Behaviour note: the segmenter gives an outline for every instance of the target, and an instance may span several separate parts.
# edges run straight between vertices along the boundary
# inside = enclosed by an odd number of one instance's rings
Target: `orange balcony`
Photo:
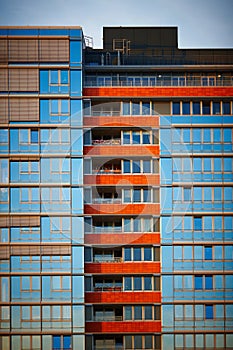
[[[160,262],[106,262],[100,263],[94,262],[96,263],[85,263],[84,269],[85,273],[100,274],[130,274],[134,273],[139,274],[147,274],[160,273]]]
[[[161,303],[161,292],[159,291],[139,291],[127,292],[108,291],[104,292],[86,292],[85,295],[85,303],[98,304],[102,303],[107,304],[128,304],[126,303],[132,304],[143,303],[141,304]]]
[[[135,204],[128,204],[124,203],[122,204],[95,204],[85,205],[84,208],[84,213],[94,215],[98,214],[107,215],[111,214],[118,215],[138,215],[142,214],[153,215],[159,215],[160,213],[160,204],[151,203],[143,204],[145,203]]]
[[[159,127],[159,116],[109,116],[93,116],[87,117],[85,116],[83,120],[84,124],[84,127],[98,127],[103,126],[108,127],[106,126],[113,127],[127,127],[138,126],[142,128],[145,127],[152,127],[154,128]]]
[[[93,156],[108,156],[115,157],[113,156],[124,157],[128,157],[129,155],[146,156],[152,157],[157,156],[160,154],[159,147],[158,145],[103,145],[99,146],[84,146],[84,150],[83,148],[84,155]]]
[[[85,325],[85,331],[88,333],[105,333],[103,334],[112,333],[150,333],[161,332],[161,321],[126,321],[120,322],[114,321],[102,322],[104,321],[100,322],[86,322]]]
[[[108,233],[103,233],[99,234],[95,233],[94,234],[88,233],[89,234],[85,234],[84,240],[86,245],[115,245],[136,244],[159,244],[160,242],[160,234],[158,233],[120,233],[116,234]]]
[[[107,173],[105,174],[101,174],[85,175],[84,178],[84,184],[87,185],[125,185],[129,184],[134,185],[159,185],[160,183],[160,175],[158,174],[125,174],[117,173],[113,174],[111,173]]]
[[[233,95],[233,87],[219,87],[213,86],[215,87],[106,87],[84,88],[83,96],[98,97],[148,97],[167,97],[169,98],[174,97],[194,97],[200,96],[211,97],[215,96],[221,97],[225,96],[232,97]]]

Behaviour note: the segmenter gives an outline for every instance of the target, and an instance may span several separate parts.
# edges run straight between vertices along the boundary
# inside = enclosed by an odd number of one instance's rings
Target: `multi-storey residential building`
[[[44,350],[73,349],[77,350],[152,349],[160,350],[203,349],[233,349],[233,261],[233,218],[232,134],[233,114],[233,49],[178,49],[177,28],[122,27],[104,28],[104,49],[94,49],[85,41],[81,27],[8,27],[0,29],[0,148],[1,152],[0,257],[0,313],[1,321],[0,350]]]

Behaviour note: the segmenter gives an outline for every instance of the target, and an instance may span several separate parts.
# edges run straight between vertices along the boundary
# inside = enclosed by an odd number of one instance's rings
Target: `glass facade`
[[[233,349],[233,217],[233,141],[233,105],[232,50],[199,50],[199,57],[190,50],[180,50],[168,42],[163,28],[157,28],[160,44],[148,49],[146,43],[143,57],[138,54],[142,49],[135,34],[134,39],[139,51],[126,52],[130,47],[117,30],[108,50],[91,50],[80,27],[16,28],[0,28],[0,111],[1,115],[0,138],[0,349],[9,350],[136,350],[168,350]],[[124,36],[131,36],[130,29],[125,28]],[[183,58],[187,64],[181,65]],[[110,35],[112,29],[106,28]],[[105,45],[109,44],[106,36]]]

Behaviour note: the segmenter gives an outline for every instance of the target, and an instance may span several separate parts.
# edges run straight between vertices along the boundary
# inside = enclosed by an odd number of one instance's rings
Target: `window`
[[[200,102],[193,102],[193,114],[196,115],[194,114],[199,115],[200,115]]]
[[[184,187],[183,190],[183,198],[185,202],[190,201],[191,199],[191,188],[189,187]]]
[[[204,249],[204,256],[205,260],[212,260],[212,246],[205,246]]]
[[[203,115],[210,115],[210,101],[203,101],[202,104],[202,109]]]
[[[205,308],[205,318],[208,319],[213,319],[213,305],[206,305]]]
[[[194,217],[194,229],[195,231],[199,231],[202,230],[202,217]]]
[[[66,350],[71,349],[71,336],[55,336],[54,334],[53,339],[53,350]]]
[[[180,115],[180,102],[173,102],[173,115]]]
[[[205,289],[212,290],[213,288],[213,276],[209,275],[206,275],[205,278]]]
[[[31,143],[36,143],[37,145],[38,141],[38,134],[39,136],[38,131],[39,130],[33,129],[31,131]]]
[[[123,173],[151,173],[153,166],[153,172],[155,173],[159,173],[159,160],[155,159],[153,161],[149,160],[134,160],[136,161],[130,160],[123,160]]]
[[[183,102],[182,105],[182,114],[185,115],[190,115],[190,102]]]
[[[220,107],[220,102],[213,102],[213,114],[220,114],[221,110]]]
[[[61,99],[63,100],[50,100],[50,115],[69,115],[69,100]]]
[[[231,114],[230,107],[230,102],[224,102],[223,101],[222,106],[223,112],[222,110],[223,115],[230,115]]]

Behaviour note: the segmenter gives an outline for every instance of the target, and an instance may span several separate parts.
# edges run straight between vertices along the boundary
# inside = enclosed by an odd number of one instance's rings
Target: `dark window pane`
[[[38,130],[31,130],[31,143],[38,143]]]
[[[150,277],[144,277],[144,290],[152,290],[152,278]]]
[[[152,336],[150,335],[145,335],[145,349],[152,349]]]
[[[190,115],[190,102],[183,102],[182,105],[182,114],[185,115]]]
[[[142,320],[142,306],[135,306],[134,309],[134,319],[137,320]]]
[[[210,246],[206,246],[204,250],[205,254],[205,260],[212,260],[212,247]]]
[[[223,102],[222,106],[223,110],[223,114],[225,115],[230,114],[230,102]]]
[[[127,261],[131,261],[131,248],[130,247],[126,247],[125,249],[124,247],[124,260]]]
[[[140,277],[134,277],[134,290],[142,290],[142,278]]]
[[[205,276],[205,289],[207,289],[212,290],[213,288],[213,277],[211,276]]]
[[[220,102],[213,102],[213,114],[220,114]]]
[[[124,132],[123,133],[123,144],[130,144],[130,132],[126,132],[128,131]]]
[[[145,319],[148,320],[152,320],[152,306],[145,306]]]
[[[142,336],[138,335],[134,337],[134,349],[139,349],[141,350],[142,348]]]
[[[144,261],[151,261],[152,259],[152,249],[149,247],[145,247],[144,250]]]
[[[139,247],[137,247],[133,249],[134,256],[133,259],[135,261],[141,261],[141,248]]]
[[[59,336],[53,336],[53,348],[56,349],[60,349],[61,347],[61,337]]]
[[[179,115],[180,113],[180,102],[173,102],[173,114],[175,115]]]
[[[141,202],[141,190],[139,189],[134,189],[133,192],[133,202]]]
[[[140,173],[140,161],[133,161],[133,173]]]
[[[200,217],[194,217],[194,230],[197,231],[202,230],[202,218]]]
[[[132,282],[131,277],[125,277],[124,282],[124,289],[127,290],[132,290]]]
[[[200,276],[195,276],[195,289],[198,290],[203,289],[203,282],[202,284],[203,280],[203,278],[200,274]]]
[[[64,350],[67,349],[71,349],[71,336],[64,336],[63,339],[63,346]]]
[[[134,131],[133,130],[132,137],[133,144],[140,144],[140,132]]]
[[[210,115],[210,101],[203,101],[203,115]]]
[[[213,319],[213,305],[206,305],[205,312],[206,319]]]
[[[145,132],[143,132],[143,144],[150,144],[150,134]]]
[[[201,115],[200,114],[200,102],[193,102],[193,114]]]
[[[130,161],[128,160],[124,160],[124,173],[130,173]]]

